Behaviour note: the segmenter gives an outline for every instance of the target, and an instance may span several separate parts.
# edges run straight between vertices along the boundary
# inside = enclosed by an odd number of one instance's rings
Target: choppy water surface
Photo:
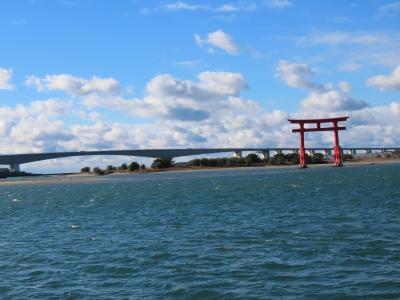
[[[101,184],[92,183],[4,187],[0,187],[0,298],[36,299],[57,298],[81,299],[138,298],[229,299],[244,298],[283,299],[337,299],[400,298],[400,165],[312,169],[306,170],[249,170],[133,175],[117,179],[111,177]]]

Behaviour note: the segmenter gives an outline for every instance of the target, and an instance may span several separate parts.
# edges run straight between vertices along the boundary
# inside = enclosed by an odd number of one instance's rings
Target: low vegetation
[[[185,168],[208,167],[238,167],[253,166],[276,165],[298,165],[300,160],[298,153],[292,153],[288,154],[278,153],[268,159],[264,159],[254,153],[252,153],[243,158],[233,157],[209,158],[199,158],[193,159],[186,163],[175,163],[172,157],[161,157],[154,159],[149,170],[145,165],[134,161],[129,164],[124,163],[117,167],[110,165],[108,165],[104,171],[98,167],[91,168],[89,167],[84,167],[81,169],[81,173],[92,173],[96,175],[102,175],[115,173],[144,172],[148,171],[182,167]],[[328,162],[325,156],[321,153],[315,153],[311,155],[306,154],[306,158],[307,164],[324,164]],[[350,154],[343,154],[342,158],[345,161],[353,160],[355,158]],[[395,158],[400,158],[400,151],[389,154]]]
[[[226,167],[249,166],[274,165],[297,164],[300,162],[299,155],[295,153],[287,154],[283,154],[279,153],[268,159],[264,159],[260,158],[257,154],[252,153],[243,158],[231,157],[233,158],[210,158],[194,159],[188,162],[188,166],[196,166],[219,167]],[[312,164],[322,164],[327,163],[326,159],[324,158],[323,154],[317,153],[311,157],[306,154],[307,163]]]

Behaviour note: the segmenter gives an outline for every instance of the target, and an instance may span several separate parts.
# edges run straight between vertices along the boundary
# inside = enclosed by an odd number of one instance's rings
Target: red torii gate
[[[292,129],[292,133],[300,132],[300,168],[307,168],[304,144],[304,132],[329,131],[334,131],[335,142],[334,149],[334,157],[336,166],[343,166],[342,159],[341,151],[339,143],[339,137],[338,130],[344,130],[347,128],[342,126],[338,126],[338,122],[345,121],[350,117],[346,116],[347,117],[343,117],[320,119],[297,119],[299,120],[291,119],[287,120],[293,124],[299,124],[299,129]],[[316,124],[317,128],[305,128],[304,124]],[[331,123],[334,125],[331,127],[321,127],[321,123]]]

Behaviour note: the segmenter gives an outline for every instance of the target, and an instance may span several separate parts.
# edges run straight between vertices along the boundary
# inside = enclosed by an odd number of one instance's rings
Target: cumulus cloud
[[[387,90],[391,89],[400,90],[400,66],[397,66],[392,72],[392,73],[386,76],[387,75],[380,75],[372,77],[367,80],[367,85],[372,86],[379,89],[380,90]]]
[[[13,73],[12,69],[8,69],[0,68],[0,90],[9,90],[13,89],[13,85],[10,82]]]
[[[280,77],[288,86],[298,88],[307,88],[310,92],[307,98],[301,101],[301,109],[303,110],[327,112],[352,111],[361,109],[367,107],[368,105],[365,101],[353,98],[347,94],[350,93],[352,86],[347,82],[342,80],[339,84],[340,91],[334,89],[333,84],[319,84],[306,79],[314,74],[314,73],[309,65],[300,63],[293,63],[283,60],[278,62],[276,75]]]
[[[28,76],[25,82],[27,85],[36,87],[37,91],[50,91],[57,90],[62,91],[74,96],[81,96],[90,94],[94,93],[107,94],[112,94],[117,93],[121,90],[119,84],[113,77],[105,78],[101,78],[94,76],[92,78],[88,79],[77,77],[67,74],[60,74],[56,75],[47,75],[43,78],[38,77],[34,76]]]
[[[291,1],[287,0],[265,0],[264,3],[267,7],[272,8],[278,9],[287,8],[293,6],[293,4]]]
[[[239,53],[239,48],[235,43],[229,34],[226,33],[221,30],[216,31],[208,33],[204,38],[197,34],[194,36],[196,44],[200,47],[207,46],[211,46],[212,48],[210,49],[216,48],[220,49],[231,55],[238,55]]]
[[[306,79],[310,77],[315,74],[312,69],[307,64],[297,63],[292,63],[288,61],[284,60],[279,60],[276,70],[276,76],[280,77],[288,86],[292,87],[301,88],[305,88],[313,90],[322,91],[326,89],[326,87],[320,84],[314,83]]]
[[[209,118],[227,107],[232,107],[231,98],[238,96],[242,90],[246,89],[247,85],[244,77],[241,73],[219,72],[208,72],[199,73],[197,82],[178,79],[168,74],[159,75],[150,80],[146,87],[146,96],[142,99],[125,99],[120,96],[110,97],[104,97],[96,95],[85,97],[84,104],[89,108],[103,107],[142,117],[158,117],[183,121],[201,121]]]
[[[350,97],[338,91],[333,90],[325,92],[319,93],[312,92],[306,99],[302,100],[301,104],[301,108],[304,110],[330,112],[353,111],[362,109],[368,106],[366,102],[361,100]]]

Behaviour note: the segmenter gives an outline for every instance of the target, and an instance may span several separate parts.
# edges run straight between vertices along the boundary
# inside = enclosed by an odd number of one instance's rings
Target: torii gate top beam
[[[350,118],[347,116],[343,117],[330,118],[316,119],[289,119],[288,121],[291,123],[301,123],[305,124],[316,123],[323,123],[334,122],[345,121]]]

